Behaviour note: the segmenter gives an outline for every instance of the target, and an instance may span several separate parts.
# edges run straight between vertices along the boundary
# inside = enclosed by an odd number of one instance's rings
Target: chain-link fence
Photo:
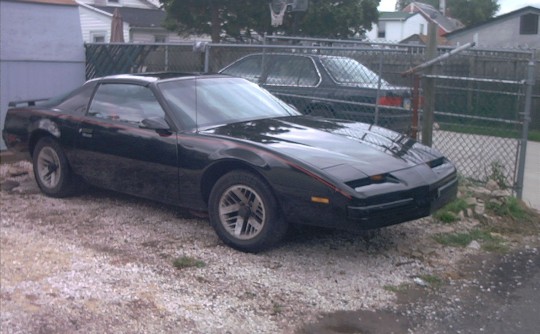
[[[86,54],[86,79],[115,74],[165,71],[178,72],[202,72],[204,69],[205,58],[203,53],[195,52],[193,44],[136,44],[120,43],[116,44],[102,43],[95,43],[91,44],[85,44]]]
[[[470,49],[439,62],[428,73],[420,73],[418,90],[414,90],[414,76],[402,73],[427,61],[425,47],[417,45],[373,44],[361,42],[272,38],[263,45],[232,44],[172,45],[137,45],[138,49],[131,49],[126,44],[123,56],[117,45],[97,44],[87,45],[87,77],[117,73],[163,71],[180,72],[221,72],[242,77],[259,84],[304,113],[372,123],[410,134],[416,117],[418,124],[422,126],[422,107],[417,117],[413,112],[413,94],[418,92],[420,104],[427,79],[435,84],[435,111],[433,144],[454,161],[464,176],[481,181],[492,177],[501,184],[515,189],[521,141],[523,134],[523,115],[528,64],[534,57],[534,53],[521,51],[495,51]],[[533,128],[540,130],[540,88],[537,84],[532,96]],[[448,52],[451,48],[439,48],[439,55]],[[113,64],[123,65],[112,70]],[[536,82],[540,76],[537,66]]]

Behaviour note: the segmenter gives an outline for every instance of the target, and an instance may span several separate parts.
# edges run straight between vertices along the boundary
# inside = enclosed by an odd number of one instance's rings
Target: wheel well
[[[54,138],[56,138],[49,133],[43,130],[36,130],[31,134],[28,147],[30,156],[33,157],[34,149],[40,139],[46,137]]]
[[[204,201],[208,204],[210,193],[213,187],[220,177],[234,170],[241,170],[253,173],[260,177],[263,182],[267,183],[265,179],[256,169],[249,165],[245,163],[237,161],[225,161],[213,165],[207,170],[205,172],[201,180],[201,193]]]

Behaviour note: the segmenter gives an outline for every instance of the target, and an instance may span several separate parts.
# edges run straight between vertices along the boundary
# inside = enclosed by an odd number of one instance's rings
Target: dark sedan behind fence
[[[404,133],[408,133],[411,123],[411,90],[407,87],[401,87],[393,85],[359,62],[349,57],[303,53],[258,53],[246,56],[225,67],[219,73],[242,77],[259,84],[280,98],[294,106],[302,113],[331,118],[346,119],[377,124]]]

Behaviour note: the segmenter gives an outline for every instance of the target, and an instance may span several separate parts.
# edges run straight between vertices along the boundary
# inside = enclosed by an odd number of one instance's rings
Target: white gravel
[[[293,235],[278,248],[261,254],[245,254],[229,248],[222,244],[205,219],[185,218],[188,214],[171,207],[114,193],[91,189],[76,197],[61,199],[48,198],[39,193],[30,173],[15,177],[10,176],[18,170],[30,171],[31,167],[26,162],[0,166],[0,182],[10,178],[21,184],[12,190],[0,192],[1,209],[0,232],[1,285],[0,294],[1,318],[0,328],[2,333],[290,333],[303,324],[314,320],[320,313],[341,310],[376,309],[394,304],[395,295],[384,287],[413,282],[417,276],[451,269],[467,250],[458,252],[437,247],[430,236],[446,227],[426,219],[366,233],[318,231],[302,231]],[[175,268],[172,261],[183,256],[188,256],[204,262],[204,267]]]

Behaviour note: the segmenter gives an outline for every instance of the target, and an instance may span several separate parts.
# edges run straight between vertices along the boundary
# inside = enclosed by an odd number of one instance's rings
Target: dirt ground
[[[488,214],[474,215],[470,208],[457,223],[445,224],[429,218],[366,233],[351,233],[314,229],[296,229],[280,247],[261,254],[240,253],[223,245],[205,220],[172,207],[92,188],[75,197],[60,199],[44,197],[37,188],[28,163],[0,164],[1,205],[0,234],[0,332],[5,333],[387,333],[447,333],[448,324],[476,305],[475,300],[503,302],[538,273],[539,219],[524,225],[527,229],[520,229]],[[481,240],[466,247],[452,247],[435,242],[435,235],[478,228],[492,224],[502,225],[493,235],[499,235],[506,249],[502,252],[484,251]],[[496,275],[502,263],[507,263],[512,270],[530,274],[524,275],[508,275],[506,280]],[[502,284],[516,289],[490,289]],[[500,299],[491,296],[491,291],[500,291]]]
[[[538,248],[529,248],[505,254],[484,254],[472,255],[464,259],[459,266],[460,279],[447,282],[435,289],[417,286],[412,286],[398,293],[398,298],[394,306],[377,310],[341,311],[321,315],[317,321],[306,325],[297,330],[296,334],[381,333],[403,334],[407,333],[424,334],[450,333],[473,334],[481,333],[508,334],[536,333],[538,329],[538,314],[540,314],[540,254]]]

